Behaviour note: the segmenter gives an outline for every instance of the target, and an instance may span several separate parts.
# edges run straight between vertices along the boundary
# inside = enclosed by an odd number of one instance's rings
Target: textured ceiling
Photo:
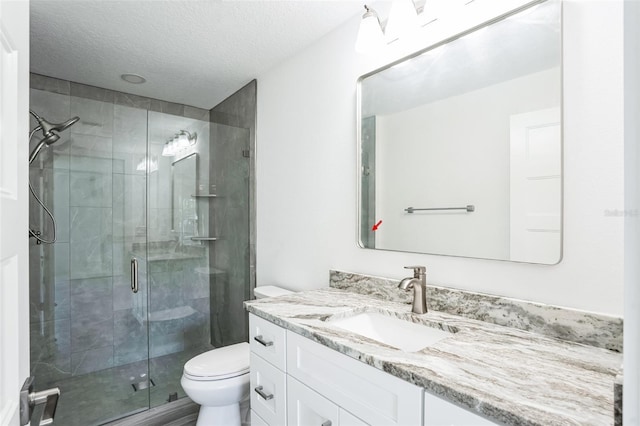
[[[31,0],[31,72],[82,83],[209,109],[257,76],[303,49],[347,20],[360,14],[363,5],[360,0],[328,1],[254,1],[232,0],[169,1],[55,0]],[[141,85],[132,85],[119,79],[122,73],[136,73],[144,76],[148,81]]]

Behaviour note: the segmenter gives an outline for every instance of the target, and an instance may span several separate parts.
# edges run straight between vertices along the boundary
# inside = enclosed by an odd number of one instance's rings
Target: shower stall
[[[100,424],[185,397],[180,384],[183,364],[192,357],[207,350],[247,340],[247,327],[242,302],[250,298],[254,282],[254,205],[255,81],[210,111],[32,74],[31,109],[35,112],[32,128],[38,125],[35,115],[59,124],[76,115],[80,120],[59,134],[60,139],[49,145],[45,143],[30,166],[30,181],[35,193],[56,219],[54,223],[34,197],[30,205],[30,226],[46,243],[30,238],[30,292],[31,368],[37,390],[55,387],[62,389],[55,423],[70,426]],[[55,222],[57,242],[47,245]],[[32,151],[43,139],[38,132],[31,143]]]

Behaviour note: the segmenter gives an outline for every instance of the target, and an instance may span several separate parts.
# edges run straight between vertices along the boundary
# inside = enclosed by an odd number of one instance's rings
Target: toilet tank
[[[283,295],[292,294],[293,292],[277,286],[259,286],[254,289],[254,293],[257,300],[262,298],[281,296]]]

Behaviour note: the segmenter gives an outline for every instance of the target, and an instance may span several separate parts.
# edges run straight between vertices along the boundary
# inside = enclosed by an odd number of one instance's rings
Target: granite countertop
[[[613,392],[614,379],[622,362],[622,355],[613,351],[547,337],[539,334],[435,311],[422,315],[411,314],[409,305],[332,288],[326,288],[273,298],[244,302],[248,311],[280,326],[423,388],[429,392],[480,414],[496,422],[512,425],[610,425],[614,423]],[[408,353],[333,326],[326,319],[344,317],[361,312],[377,312],[444,329],[457,330],[451,336],[417,352]]]

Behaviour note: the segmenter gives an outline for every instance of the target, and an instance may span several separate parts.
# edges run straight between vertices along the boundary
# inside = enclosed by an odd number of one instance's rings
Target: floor
[[[170,394],[177,393],[178,399],[186,396],[180,385],[180,380],[184,363],[194,356],[210,348],[194,349],[151,359],[147,366],[147,360],[58,381],[55,385],[60,388],[61,392],[54,424],[68,426],[81,426],[98,425],[140,412],[149,412],[148,408],[163,406],[168,402]],[[133,384],[144,380],[149,372],[155,385],[149,389],[134,390]],[[192,424],[183,422],[173,426]]]

